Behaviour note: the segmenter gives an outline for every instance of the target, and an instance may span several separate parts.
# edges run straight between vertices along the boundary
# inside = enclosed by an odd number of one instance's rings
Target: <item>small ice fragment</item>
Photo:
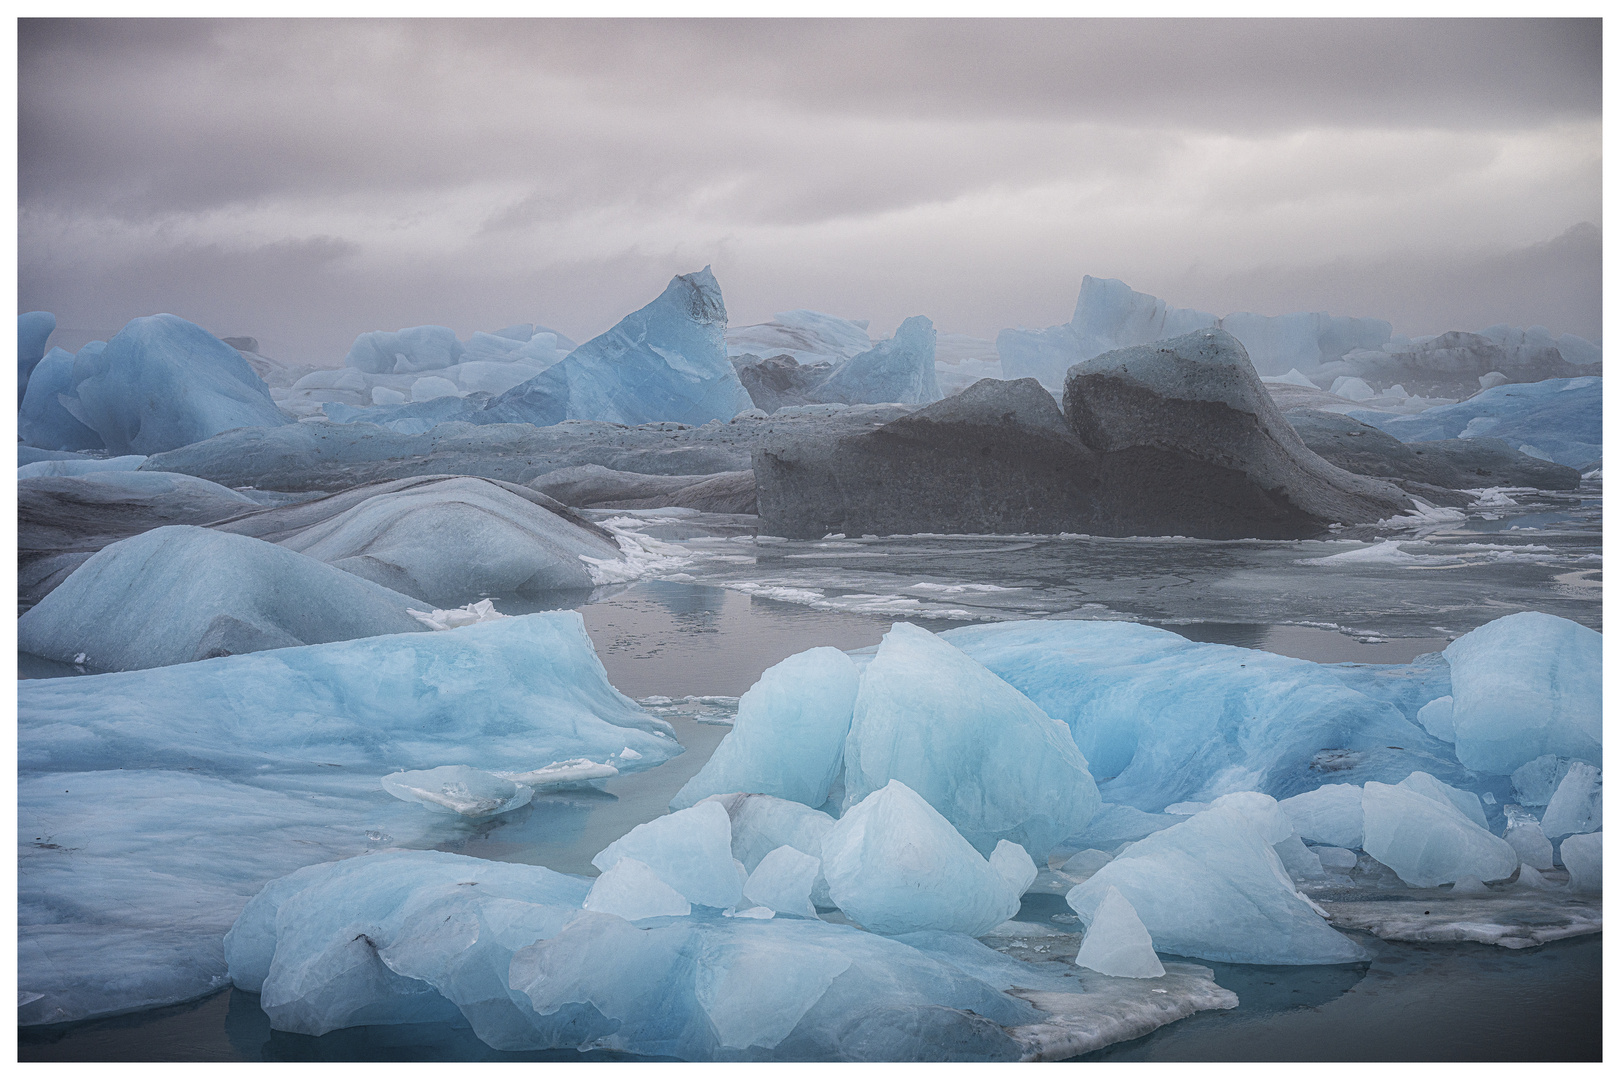
[[[406,610],[420,622],[434,630],[446,630],[508,618],[494,609],[493,601],[486,599],[451,610],[436,609],[431,612],[423,612],[410,607]]]
[[[582,905],[584,909],[616,915],[630,921],[666,916],[684,916],[691,914],[691,906],[684,896],[661,879],[656,872],[644,863],[632,858],[621,858],[597,878]]]
[[[1151,936],[1134,909],[1117,888],[1109,885],[1100,901],[1082,940],[1075,964],[1108,976],[1135,978],[1156,978],[1164,975],[1165,971],[1154,950]]]
[[[577,786],[591,781],[610,778],[618,775],[618,769],[611,765],[594,762],[586,758],[576,758],[551,763],[539,769],[519,773],[505,772],[499,774],[507,779],[536,788],[567,786]]]
[[[1522,863],[1538,870],[1551,870],[1554,864],[1554,854],[1553,849],[1540,824],[1533,816],[1516,805],[1509,804],[1505,809],[1506,825],[1503,837],[1517,852]]]
[[[643,755],[628,746],[622,750],[618,756],[623,760],[639,760]]]

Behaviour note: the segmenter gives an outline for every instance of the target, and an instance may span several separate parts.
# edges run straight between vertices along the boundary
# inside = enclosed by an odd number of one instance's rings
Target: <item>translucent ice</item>
[[[1494,620],[1452,642],[1443,653],[1451,669],[1457,759],[1477,772],[1505,775],[1546,754],[1578,758],[1594,764],[1601,762],[1602,635],[1573,621],[1529,610]]]
[[[1430,735],[1447,742],[1455,742],[1455,732],[1453,720],[1453,696],[1445,695],[1428,702],[1420,709],[1416,717],[1417,721]]]
[[[1093,918],[1110,886],[1124,895],[1150,933],[1156,950],[1235,963],[1279,964],[1326,964],[1352,962],[1366,957],[1360,946],[1334,930],[1299,893],[1273,847],[1292,833],[1288,819],[1269,796],[1249,792],[1222,796],[1209,810],[1137,842],[1068,893],[1068,904],[1086,920]]]
[[[1307,848],[1297,835],[1293,835],[1273,845],[1290,876],[1297,883],[1320,879],[1324,876],[1324,866],[1320,859],[1311,849]]]
[[[741,883],[732,859],[730,817],[716,802],[706,802],[641,824],[597,854],[591,863],[605,872],[623,858],[634,858],[648,865],[660,878],[692,902],[722,909],[735,907],[741,897]]]
[[[1324,869],[1337,872],[1343,872],[1354,868],[1358,861],[1355,852],[1341,847],[1322,846],[1311,849]]]
[[[1477,794],[1444,784],[1428,773],[1419,771],[1412,774],[1397,785],[1417,792],[1437,801],[1448,801],[1476,825],[1483,829],[1489,829],[1480,798]]]
[[[743,890],[746,901],[767,907],[779,913],[801,915],[815,919],[816,911],[810,900],[813,887],[820,873],[820,861],[788,845],[784,845],[770,851],[758,864],[749,876]]]
[[[1068,730],[1017,690],[943,639],[908,623],[895,623],[863,673],[845,751],[845,807],[851,806],[896,778],[938,810],[981,853],[988,854],[1000,839],[1011,840],[1042,861],[1057,843],[1083,827],[1100,805],[1095,783]]]
[[[273,404],[268,387],[236,350],[196,325],[174,315],[164,314],[133,319],[96,354],[80,351],[74,362],[73,380],[80,411],[78,418],[100,436],[107,449],[115,454],[151,454],[194,443],[233,428],[284,425],[292,421]]]
[[[935,332],[932,322],[922,315],[905,319],[892,338],[839,364],[815,390],[817,400],[851,404],[891,402],[926,405],[942,397],[937,381],[935,363]]]
[[[1506,822],[1503,837],[1516,851],[1522,864],[1541,870],[1551,870],[1554,865],[1554,854],[1552,846],[1536,818],[1514,805],[1505,807]]]
[[[842,773],[845,740],[848,735],[860,681],[851,659],[837,649],[822,647],[799,653],[766,670],[755,685],[741,697],[734,725],[702,768],[670,802],[673,809],[689,806],[710,795],[731,792],[762,793],[817,807],[827,801],[830,786]]]
[[[708,801],[719,803],[731,818],[732,856],[743,864],[745,871],[753,872],[767,854],[781,846],[789,846],[819,861],[822,853],[821,842],[836,822],[830,815],[795,802],[761,794],[734,793],[709,797]],[[828,893],[825,877],[819,874],[813,886],[812,901],[820,907],[835,907]]]
[[[1081,878],[1088,877],[1110,861],[1113,856],[1107,852],[1094,849],[1086,849],[1075,854],[1065,861],[1060,868],[1062,872],[1072,877]]]
[[[121,671],[185,663],[206,658],[423,630],[408,611],[412,599],[271,543],[179,524],[155,529],[105,547],[72,572],[65,581],[18,620],[19,647],[33,654],[70,663],[83,654],[83,663],[102,671]]]
[[[56,316],[49,312],[35,311],[21,314],[18,318],[18,401],[22,402],[31,375],[45,354],[48,340],[56,327]]]
[[[1022,890],[1002,872],[1023,869],[1004,854],[996,867],[982,857],[940,813],[899,780],[893,780],[849,809],[822,841],[822,867],[834,903],[853,919],[874,932],[893,934],[932,929],[981,935],[1018,912]]]
[[[1518,800],[1524,806],[1546,806],[1572,765],[1571,759],[1561,758],[1556,755],[1548,754],[1539,757],[1515,769],[1512,774],[1513,789]]]
[[[1405,883],[1422,889],[1453,882],[1467,875],[1489,882],[1510,877],[1520,862],[1517,853],[1510,844],[1467,818],[1449,799],[1431,797],[1411,788],[1369,781],[1364,787],[1365,837],[1362,850],[1393,870]]]
[[[1304,839],[1353,850],[1361,847],[1363,834],[1362,790],[1356,785],[1330,784],[1280,801],[1278,805],[1288,817],[1295,831]]]
[[[1602,831],[1571,836],[1561,844],[1559,852],[1561,860],[1570,873],[1570,887],[1574,893],[1598,895],[1602,893]]]
[[[445,765],[433,769],[396,772],[380,779],[383,788],[395,797],[469,818],[478,819],[499,815],[528,804],[533,794],[533,788],[496,775],[461,765]]]
[[[1549,802],[1541,820],[1542,830],[1549,839],[1556,839],[1566,835],[1596,831],[1602,828],[1602,775],[1600,770],[1580,760],[1572,763]]]
[[[406,373],[447,367],[458,362],[464,348],[449,327],[427,325],[392,331],[375,331],[359,334],[344,361],[344,367],[377,374]]]
[[[625,857],[618,860],[596,879],[583,903],[584,909],[616,915],[631,922],[663,916],[685,916],[691,913],[691,904],[682,894],[664,882],[653,869],[637,859]]]
[[[103,448],[104,444],[100,435],[82,421],[73,379],[76,356],[60,348],[54,348],[34,367],[26,392],[21,396],[18,423],[18,437],[26,444],[49,449],[71,450]],[[80,351],[89,357],[105,347],[105,342],[92,342]]]
[[[1075,964],[1109,976],[1133,978],[1158,978],[1166,973],[1154,950],[1151,936],[1130,904],[1116,888],[1109,885],[1098,903],[1085,933]]]
[[[494,399],[475,421],[481,423],[530,423],[543,427],[569,419],[587,419],[632,425],[665,420],[699,425],[713,419],[725,421],[753,405],[726,355],[724,338],[726,315],[720,289],[708,267],[700,272],[675,277],[660,297],[597,338],[591,339],[541,374]]]

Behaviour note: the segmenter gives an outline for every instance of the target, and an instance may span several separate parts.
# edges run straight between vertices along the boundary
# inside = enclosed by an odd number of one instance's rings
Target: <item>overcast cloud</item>
[[[869,320],[884,335],[910,314],[929,314],[941,328],[992,337],[1000,327],[1066,321],[1084,274],[1121,278],[1178,306],[1271,313],[1307,309],[1387,318],[1412,335],[1504,321],[1601,338],[1601,33],[1598,21],[398,21],[22,21],[19,33],[20,310],[54,310],[65,346],[112,334],[130,317],[171,310],[221,335],[252,334],[279,358],[337,363],[358,331],[440,322],[462,333],[539,320],[583,340],[658,294],[671,275],[713,263],[734,325],[800,306]]]

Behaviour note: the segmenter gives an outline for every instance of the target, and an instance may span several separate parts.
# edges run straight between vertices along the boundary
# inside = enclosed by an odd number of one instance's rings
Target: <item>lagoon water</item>
[[[441,849],[589,874],[591,856],[633,826],[665,812],[669,798],[702,766],[727,730],[739,696],[772,664],[810,647],[868,648],[901,618],[937,631],[988,619],[1103,618],[1153,623],[1198,640],[1258,648],[1320,662],[1405,663],[1490,620],[1520,610],[1542,610],[1601,629],[1601,483],[1589,481],[1577,493],[1496,492],[1466,513],[1346,530],[1324,541],[1204,541],[1170,538],[924,536],[791,541],[757,536],[750,518],[677,511],[590,512],[661,543],[658,579],[600,589],[578,608],[612,682],[673,724],[686,752],[660,768],[607,781],[601,791],[555,792],[494,821],[462,825]],[[1091,1056],[1100,1060],[1588,1060],[1601,1056],[1601,939],[1593,936],[1517,952],[1478,945],[1401,945],[1360,936],[1374,955],[1370,963],[1332,968],[1262,968],[1214,964],[1218,982],[1239,994],[1239,1009],[1201,1014]],[[18,1032],[21,1060],[580,1060],[621,1058],[610,1054],[499,1054],[460,1029],[438,1026],[350,1029],[315,1038],[272,1031],[254,996],[232,989],[192,1003],[126,1016]],[[23,656],[22,677],[66,676],[74,671]],[[1030,896],[1020,919],[1048,920],[1047,897]],[[496,599],[503,613],[526,610]]]

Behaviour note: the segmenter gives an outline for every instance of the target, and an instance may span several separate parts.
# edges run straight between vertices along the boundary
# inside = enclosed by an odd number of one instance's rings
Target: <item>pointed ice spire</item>
[[[1110,976],[1137,978],[1154,978],[1164,975],[1165,971],[1154,950],[1151,936],[1128,900],[1113,886],[1109,885],[1086,932],[1075,960],[1076,965]]]

